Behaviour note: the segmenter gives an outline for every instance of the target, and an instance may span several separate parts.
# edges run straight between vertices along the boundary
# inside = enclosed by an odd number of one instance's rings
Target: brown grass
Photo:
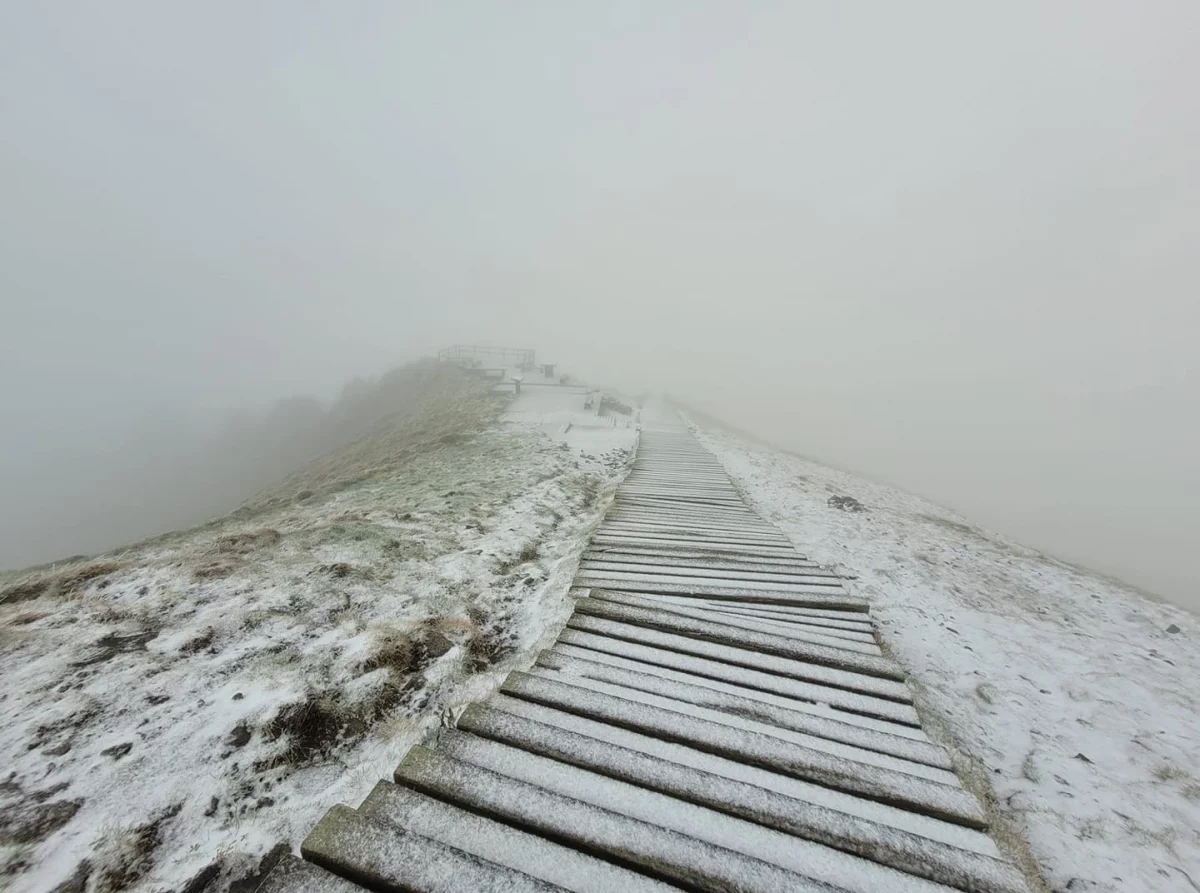
[[[41,572],[27,577],[0,591],[0,604],[5,604],[31,600],[43,597],[68,598],[76,595],[90,584],[126,567],[127,562],[111,561],[97,561],[78,566],[73,566],[59,571]]]

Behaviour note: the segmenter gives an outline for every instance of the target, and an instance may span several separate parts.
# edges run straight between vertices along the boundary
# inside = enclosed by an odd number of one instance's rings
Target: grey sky
[[[662,385],[788,447],[923,493],[1032,544],[1125,577],[1192,606],[1200,605],[1200,562],[1190,539],[1200,530],[1200,366],[1195,345],[1200,326],[1199,8],[1194,2],[1076,3],[229,3],[7,4],[0,11],[0,291],[5,349],[0,354],[0,490],[19,495],[0,509],[0,535],[103,514],[107,456],[131,451],[129,432],[166,408],[187,418],[303,392],[331,396],[345,378],[377,371],[448,342],[478,339],[531,343],[583,372],[626,385]]]

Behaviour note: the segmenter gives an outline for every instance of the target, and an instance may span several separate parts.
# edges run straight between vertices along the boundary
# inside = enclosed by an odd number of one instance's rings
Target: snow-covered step
[[[600,533],[592,537],[592,544],[602,546],[648,546],[665,548],[673,546],[683,550],[696,550],[704,552],[791,558],[797,554],[791,549],[786,547],[764,546],[747,546],[743,544],[724,544],[691,538],[620,535]]]
[[[777,891],[798,889],[860,893],[884,890],[899,893],[945,893],[933,882],[897,871],[866,859],[719,811],[499,742],[464,733],[449,733],[439,749],[466,763],[545,788],[565,796],[703,844],[729,864],[731,853],[746,868],[768,867],[777,871],[767,888]],[[732,890],[759,889],[766,876],[738,876]],[[724,876],[733,881],[732,871]]]
[[[744,729],[556,680],[524,673],[512,673],[502,688],[503,693],[614,724],[800,779],[972,827],[987,827],[975,798],[960,787],[902,773],[895,770],[857,762],[754,730]]]
[[[277,863],[268,876],[257,889],[256,893],[361,893],[362,889],[359,885],[291,855],[286,855]]]
[[[501,893],[548,893],[564,889],[412,832],[361,814],[345,806],[334,806],[303,841],[301,852],[305,859],[373,890],[400,891],[418,890],[433,893],[475,893],[480,890]]]
[[[702,771],[745,782],[796,799],[897,828],[910,830],[923,836],[986,855],[997,855],[997,849],[989,837],[980,831],[858,797],[798,779],[785,776],[679,744],[533,702],[514,698],[500,693],[487,700],[490,707],[652,755]]]
[[[874,627],[868,622],[857,622],[813,614],[812,615],[771,610],[781,606],[752,603],[720,602],[714,600],[655,594],[647,597],[662,605],[676,605],[701,611],[715,620],[723,621],[733,618],[747,619],[776,626],[784,630],[800,629],[861,642],[875,642]],[[851,612],[837,612],[849,617],[868,617],[868,615]],[[577,590],[577,597],[595,590]]]
[[[395,771],[396,781],[487,816],[492,816],[628,866],[639,868],[694,889],[724,893],[732,889],[768,893],[783,890],[830,893],[829,888],[771,864],[673,829],[670,823],[652,821],[660,815],[635,806],[640,788],[614,791],[612,786],[620,783],[522,751],[462,733],[448,733],[435,751],[415,746]]]
[[[604,522],[596,532],[607,535],[621,535],[635,537],[666,538],[675,539],[680,538],[701,541],[711,541],[723,544],[764,545],[779,548],[791,548],[790,543],[785,539],[771,535],[750,533],[706,531],[660,525],[656,526],[637,527],[621,523]]]
[[[746,631],[767,633],[809,643],[841,648],[863,654],[882,656],[882,651],[872,639],[852,639],[853,634],[845,633],[846,637],[841,639],[831,631],[825,631],[818,627],[807,627],[801,624],[785,624],[755,619],[748,616],[725,615],[709,610],[683,605],[673,602],[661,602],[655,595],[645,596],[618,591],[591,589],[591,597],[603,601],[660,611],[668,614],[715,623]]]
[[[575,586],[593,589],[608,589],[649,594],[688,596],[746,602],[864,612],[869,608],[865,600],[836,587],[799,585],[787,586],[731,582],[725,586],[707,579],[685,582],[661,579],[661,575],[637,575],[580,571],[575,580]]]
[[[577,893],[610,893],[616,889],[626,893],[667,893],[676,887],[623,868],[532,833],[474,813],[407,787],[380,781],[358,810],[362,814],[395,825],[463,851]]]
[[[711,522],[697,520],[659,517],[644,515],[635,515],[621,512],[609,514],[605,519],[605,524],[643,529],[662,530],[666,529],[681,530],[710,534],[737,533],[744,535],[765,536],[791,544],[776,529],[742,522],[715,521]]]
[[[615,509],[653,513],[661,513],[670,512],[681,520],[693,518],[710,520],[733,521],[761,521],[761,518],[743,506],[735,505],[718,506],[706,505],[693,505],[618,491],[613,504]]]
[[[804,577],[799,580],[791,580],[782,575],[765,575],[757,578],[731,571],[707,572],[684,568],[678,573],[671,567],[669,562],[665,561],[658,565],[638,565],[622,568],[613,568],[611,561],[587,568],[594,574],[605,574],[617,579],[652,578],[659,582],[684,585],[713,586],[765,591],[793,588],[809,591],[822,588],[835,590],[844,588],[841,578],[826,576],[791,575]],[[609,532],[601,529],[601,534]]]
[[[780,831],[934,881],[989,893],[1017,893],[1023,889],[1015,872],[988,852],[983,853],[879,822],[687,765],[630,746],[624,746],[553,724],[565,714],[536,704],[531,711],[509,698],[497,698],[497,706],[473,705],[464,712],[458,728],[505,744]],[[540,709],[543,722],[535,718]]]
[[[578,668],[570,665],[562,668],[550,666],[552,659],[544,663],[540,662],[526,672],[528,676],[565,684],[612,696],[623,703],[653,707],[735,729],[773,737],[829,756],[879,767],[956,787],[960,785],[951,770],[832,740],[789,727],[781,716],[756,715],[750,710],[758,704],[731,696],[716,704],[698,703],[694,690],[685,690],[676,683],[665,681],[652,692],[647,685],[620,683],[598,678],[601,674],[577,672]]]
[[[904,672],[892,661],[880,655],[860,654],[838,647],[810,643],[793,637],[742,629],[727,624],[681,616],[662,609],[658,610],[621,604],[596,597],[597,591],[593,589],[593,597],[576,602],[576,615],[583,615],[642,627],[762,655],[788,659],[885,680],[895,680],[889,685],[871,685],[878,690],[903,690]]]
[[[635,672],[644,677],[642,683],[633,687],[650,689],[659,682],[677,682],[741,699],[747,715],[763,715],[757,705],[767,705],[809,715],[815,723],[809,730],[816,735],[865,747],[879,749],[914,759],[913,753],[924,754],[927,762],[936,765],[941,749],[931,744],[922,730],[891,720],[876,719],[862,713],[851,713],[818,698],[845,695],[837,689],[828,690],[800,685],[800,690],[811,697],[797,697],[797,690],[786,683],[773,690],[750,687],[757,680],[749,673],[733,673],[724,677],[702,675],[694,670],[720,673],[727,668],[717,664],[692,666],[685,670],[589,648],[567,641],[559,641],[540,655],[538,660],[565,657]],[[922,750],[907,750],[904,744],[891,742],[919,742]],[[881,733],[882,738],[862,734],[866,731]],[[715,697],[704,702],[711,706],[716,702]],[[767,682],[774,682],[773,678],[763,675]]]
[[[653,565],[607,559],[586,559],[581,562],[580,568],[599,572],[651,573],[660,572],[690,578],[718,578],[729,581],[805,584],[810,585],[842,585],[836,576],[799,573],[769,573],[733,568],[698,567],[666,561]]]
[[[636,627],[629,627],[600,619],[575,615],[557,641],[659,666],[829,706],[838,710],[918,727],[919,721],[906,688],[884,680],[741,650]]]
[[[769,542],[790,546],[790,541],[777,531],[746,525],[725,524],[715,527],[692,525],[677,521],[642,521],[619,517],[605,519],[601,528],[614,531],[619,530],[633,533],[640,532],[651,532],[679,534],[698,537],[713,537],[754,542]]]
[[[622,560],[633,560],[630,556],[638,559],[640,563],[648,563],[662,557],[668,557],[694,563],[699,567],[711,562],[716,566],[730,564],[764,570],[776,568],[787,570],[798,568],[815,569],[819,566],[798,552],[772,556],[760,556],[736,551],[721,553],[702,548],[666,547],[659,544],[620,546],[596,544],[592,542],[586,547],[583,557],[590,558],[609,556],[620,556]]]
[[[539,656],[536,666],[636,689],[743,717],[749,717],[787,729],[947,770],[951,768],[950,760],[943,749],[923,740],[917,740],[861,722],[848,722],[812,704],[662,668],[656,668],[560,643]]]

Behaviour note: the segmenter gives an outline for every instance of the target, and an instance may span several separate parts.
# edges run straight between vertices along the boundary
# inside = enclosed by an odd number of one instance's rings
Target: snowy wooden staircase
[[[415,747],[396,769],[394,782],[380,782],[358,809],[335,806],[302,844],[303,860],[287,859],[263,882],[263,893],[358,890],[437,891],[872,891],[1026,891],[1021,875],[997,852],[976,799],[961,786],[944,751],[924,735],[902,672],[878,648],[865,601],[845,591],[838,578],[797,553],[784,536],[749,510],[720,466],[681,425],[644,430],[633,468],[586,552],[575,582],[579,602],[562,635],[529,672],[511,674],[499,694],[469,709],[433,748]]]

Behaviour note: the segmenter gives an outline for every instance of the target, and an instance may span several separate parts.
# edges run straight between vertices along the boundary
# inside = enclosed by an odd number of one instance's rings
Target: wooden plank
[[[257,889],[256,893],[362,893],[362,888],[352,882],[289,854],[284,856],[275,866]]]
[[[813,736],[945,770],[953,768],[944,750],[926,741],[921,741],[832,718],[828,711],[822,711],[804,703],[680,673],[663,672],[647,674],[645,664],[640,669],[632,662],[621,665],[593,654],[581,656],[583,649],[561,645],[540,654],[535,665],[568,674],[628,687],[749,718]]]
[[[784,547],[764,546],[740,544],[725,544],[709,541],[686,538],[659,538],[644,536],[612,535],[598,532],[592,539],[593,546],[606,546],[633,547],[644,546],[665,549],[673,548],[686,552],[706,552],[712,554],[734,554],[748,556],[791,558],[803,557],[793,549]]]
[[[801,697],[882,718],[918,725],[910,693],[904,684],[857,673],[674,634],[653,629],[580,614],[571,617],[559,640],[622,655],[628,655],[652,664],[676,667],[736,682],[749,678],[753,680],[742,684]],[[572,632],[594,634],[585,641],[572,637]]]
[[[882,679],[893,683],[889,688],[903,688],[904,672],[895,662],[881,656],[861,654],[838,647],[816,644],[785,636],[742,629],[720,623],[687,617],[665,611],[622,604],[596,598],[597,591],[593,590],[593,596],[576,602],[576,612],[588,616],[641,627],[720,645]]]
[[[705,574],[692,571],[676,573],[668,566],[657,567],[635,566],[630,569],[618,569],[607,566],[581,569],[581,574],[592,577],[599,576],[622,582],[637,582],[674,583],[691,586],[716,586],[733,587],[742,590],[829,593],[839,593],[845,591],[840,578],[819,577],[797,580],[782,579],[778,576],[770,576],[763,579],[744,579],[728,576],[723,573]],[[578,585],[593,585],[585,582]]]
[[[331,808],[301,845],[305,859],[372,889],[396,892],[418,890],[433,893],[474,893],[479,890],[494,893],[550,893],[563,889],[389,824],[359,814],[344,805]]]
[[[671,742],[547,706],[497,693],[487,702],[490,707],[651,755],[705,772],[755,785],[807,803],[811,803],[871,821],[902,829],[960,848],[996,857],[999,851],[985,833],[845,793]]]
[[[503,693],[579,714],[780,773],[973,828],[987,827],[977,801],[961,787],[948,785],[871,765],[850,761],[762,733],[737,728],[547,678],[513,672],[502,686]]]
[[[753,702],[730,698],[723,706],[737,705],[731,710],[695,703],[670,683],[664,686],[668,693],[646,691],[645,686],[630,686],[596,678],[596,674],[578,673],[537,664],[526,672],[528,676],[562,683],[612,697],[627,704],[632,709],[652,707],[737,730],[765,735],[778,740],[824,754],[832,759],[851,761],[847,768],[860,763],[954,787],[961,786],[952,771],[839,742],[792,729],[747,714],[743,709],[753,707]]]
[[[602,574],[584,570],[575,578],[575,586],[598,589],[611,589],[639,593],[726,599],[732,601],[755,602],[865,613],[868,607],[865,600],[835,587],[811,586],[769,587],[759,584],[739,584],[734,582],[724,585],[698,581],[690,582],[661,581],[650,576],[642,577],[630,575]]]
[[[764,574],[760,571],[731,568],[697,568],[690,565],[664,561],[653,563],[625,562],[606,557],[602,558],[584,558],[580,565],[582,569],[627,574],[662,574],[675,577],[696,577],[701,580],[710,579],[745,582],[770,583],[796,583],[803,586],[841,586],[841,577],[831,576],[827,574],[806,574],[798,570],[791,574]]]
[[[794,835],[935,882],[987,893],[1026,893],[1018,874],[997,859],[818,805],[801,801],[749,784],[673,762],[638,750],[613,744],[485,705],[473,705],[464,712],[459,727],[469,732],[704,807]],[[864,867],[850,861],[848,868],[861,871]]]
[[[916,723],[916,713],[910,706],[816,683],[811,683],[687,655],[573,630],[566,630],[548,652],[624,668],[669,680],[674,680],[801,712],[857,727],[926,743],[928,739]]]
[[[800,567],[804,573],[819,573],[817,564],[797,553],[781,556],[759,556],[735,553],[719,553],[699,548],[664,547],[651,545],[613,546],[589,544],[583,554],[584,558],[600,559],[611,558],[615,560],[654,563],[665,556],[689,566],[721,568],[726,566],[745,567],[757,570],[779,569],[782,573],[789,573]]]
[[[726,893],[732,889],[770,893],[785,889],[818,893],[832,893],[829,888],[744,854],[721,848],[656,823],[635,818],[623,812],[588,802],[597,799],[613,805],[636,808],[636,789],[615,788],[617,782],[522,751],[462,733],[451,732],[444,735],[437,752],[415,746],[396,770],[396,781],[543,835],[697,890]],[[522,780],[521,776],[537,777],[540,784]]]
[[[639,529],[670,529],[683,530],[712,536],[723,535],[756,538],[763,537],[784,542],[790,545],[790,541],[779,531],[773,527],[731,520],[719,520],[709,521],[665,515],[654,517],[643,516],[629,517],[620,513],[614,513],[606,517],[602,522],[609,525]]]
[[[413,789],[380,780],[358,811],[370,817],[391,823],[444,844],[577,893],[609,893],[614,890],[630,893],[669,893],[677,888],[639,873],[626,869],[523,830],[471,812]]]
[[[785,625],[755,620],[745,616],[724,615],[683,605],[658,601],[654,596],[646,597],[617,591],[593,589],[590,597],[614,603],[663,612],[683,617],[721,624],[746,631],[767,633],[809,643],[845,649],[855,653],[882,656],[881,649],[874,641],[848,638],[839,638],[824,631],[818,627],[806,627],[799,624]]]

